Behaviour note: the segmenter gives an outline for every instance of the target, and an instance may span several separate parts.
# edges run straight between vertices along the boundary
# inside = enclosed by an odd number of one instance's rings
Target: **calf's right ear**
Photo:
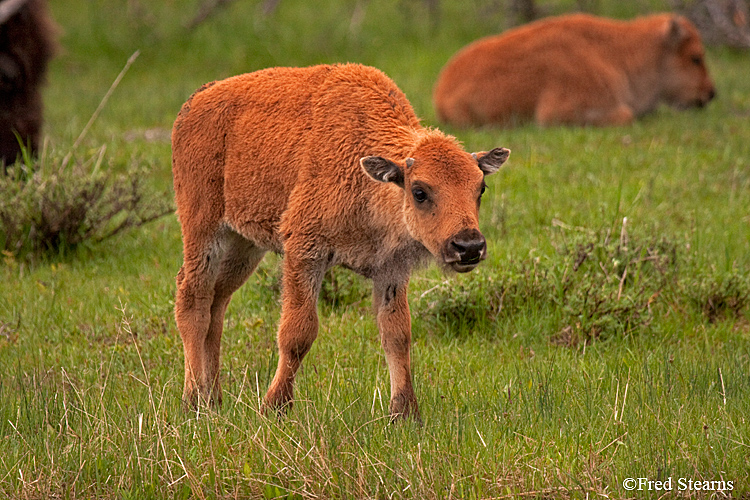
[[[402,187],[404,186],[404,173],[402,167],[390,160],[379,156],[367,156],[360,159],[360,163],[364,171],[373,179],[380,182],[392,182]]]
[[[676,50],[684,41],[688,39],[690,35],[680,22],[680,17],[674,16],[667,22],[667,26],[665,28],[667,46]]]

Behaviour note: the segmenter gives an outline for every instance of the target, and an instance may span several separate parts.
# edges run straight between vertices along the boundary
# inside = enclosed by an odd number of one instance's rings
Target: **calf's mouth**
[[[479,262],[484,259],[479,258],[469,261],[464,261],[454,262],[449,264],[452,269],[457,272],[461,273],[465,273],[471,271],[478,266]]]
[[[471,271],[487,256],[486,247],[486,241],[482,234],[476,229],[467,229],[461,231],[448,240],[443,247],[442,254],[443,262],[453,270],[462,273]]]

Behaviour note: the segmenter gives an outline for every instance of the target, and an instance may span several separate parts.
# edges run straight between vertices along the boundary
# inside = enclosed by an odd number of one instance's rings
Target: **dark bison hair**
[[[50,16],[46,0],[0,0],[0,167],[15,162],[21,151],[19,139],[34,153],[38,149],[43,118],[41,87],[44,82],[48,62],[55,54],[58,28]]]

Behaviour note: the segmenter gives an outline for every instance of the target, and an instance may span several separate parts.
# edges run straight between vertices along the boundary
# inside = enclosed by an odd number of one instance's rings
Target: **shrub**
[[[685,291],[689,303],[699,310],[710,323],[715,323],[722,320],[734,320],[742,318],[743,311],[750,303],[750,279],[736,270],[720,273],[708,273],[704,271],[695,274],[683,281],[682,287]]]
[[[563,328],[553,340],[563,339],[563,343],[571,344],[613,334],[625,335],[651,323],[651,306],[662,293],[676,278],[678,269],[677,254],[678,245],[665,238],[650,238],[637,234],[628,236],[624,220],[619,237],[612,237],[612,232],[605,229],[573,235],[571,242],[563,233],[563,243],[558,245],[558,251],[563,255],[562,272],[556,301],[563,311]]]
[[[678,271],[678,246],[666,238],[656,239],[639,236],[629,237],[624,229],[617,238],[611,238],[611,231],[603,229],[596,231],[583,230],[570,234],[564,230],[551,236],[558,252],[550,256],[531,257],[496,268],[484,268],[456,283],[451,280],[445,280],[423,294],[422,299],[429,297],[426,309],[434,322],[452,325],[455,330],[473,330],[494,321],[526,311],[548,307],[558,311],[559,331],[551,337],[554,343],[571,345],[613,335],[627,335],[649,324],[652,317],[652,306],[667,288],[672,290]]]
[[[434,322],[451,324],[454,330],[466,329],[472,331],[490,322],[516,314],[527,308],[531,308],[548,301],[554,293],[554,287],[548,273],[550,269],[538,260],[515,262],[502,269],[481,268],[466,277],[459,278],[449,277],[423,293],[420,298],[420,306]]]
[[[322,284],[319,299],[324,305],[333,309],[345,309],[349,307],[355,307],[370,297],[371,293],[371,285],[363,278],[348,270],[338,267],[334,267],[329,269]]]
[[[101,168],[106,156],[103,147],[84,161],[55,158],[43,151],[39,159],[26,158],[22,161],[8,167],[6,175],[0,177],[0,240],[0,251],[16,258],[34,258],[71,249],[86,242],[99,242],[128,228],[139,226],[174,211],[169,202],[171,196],[156,196],[146,190],[143,184],[149,171],[134,160],[124,173],[117,174],[113,165]]]

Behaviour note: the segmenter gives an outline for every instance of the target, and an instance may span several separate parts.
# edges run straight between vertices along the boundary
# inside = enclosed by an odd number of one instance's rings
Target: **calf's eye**
[[[702,57],[695,55],[697,56],[692,56],[691,59],[692,63],[696,65],[701,65],[703,61]]]
[[[422,203],[426,201],[428,196],[426,192],[420,188],[413,188],[412,192],[414,199],[417,203]]]

